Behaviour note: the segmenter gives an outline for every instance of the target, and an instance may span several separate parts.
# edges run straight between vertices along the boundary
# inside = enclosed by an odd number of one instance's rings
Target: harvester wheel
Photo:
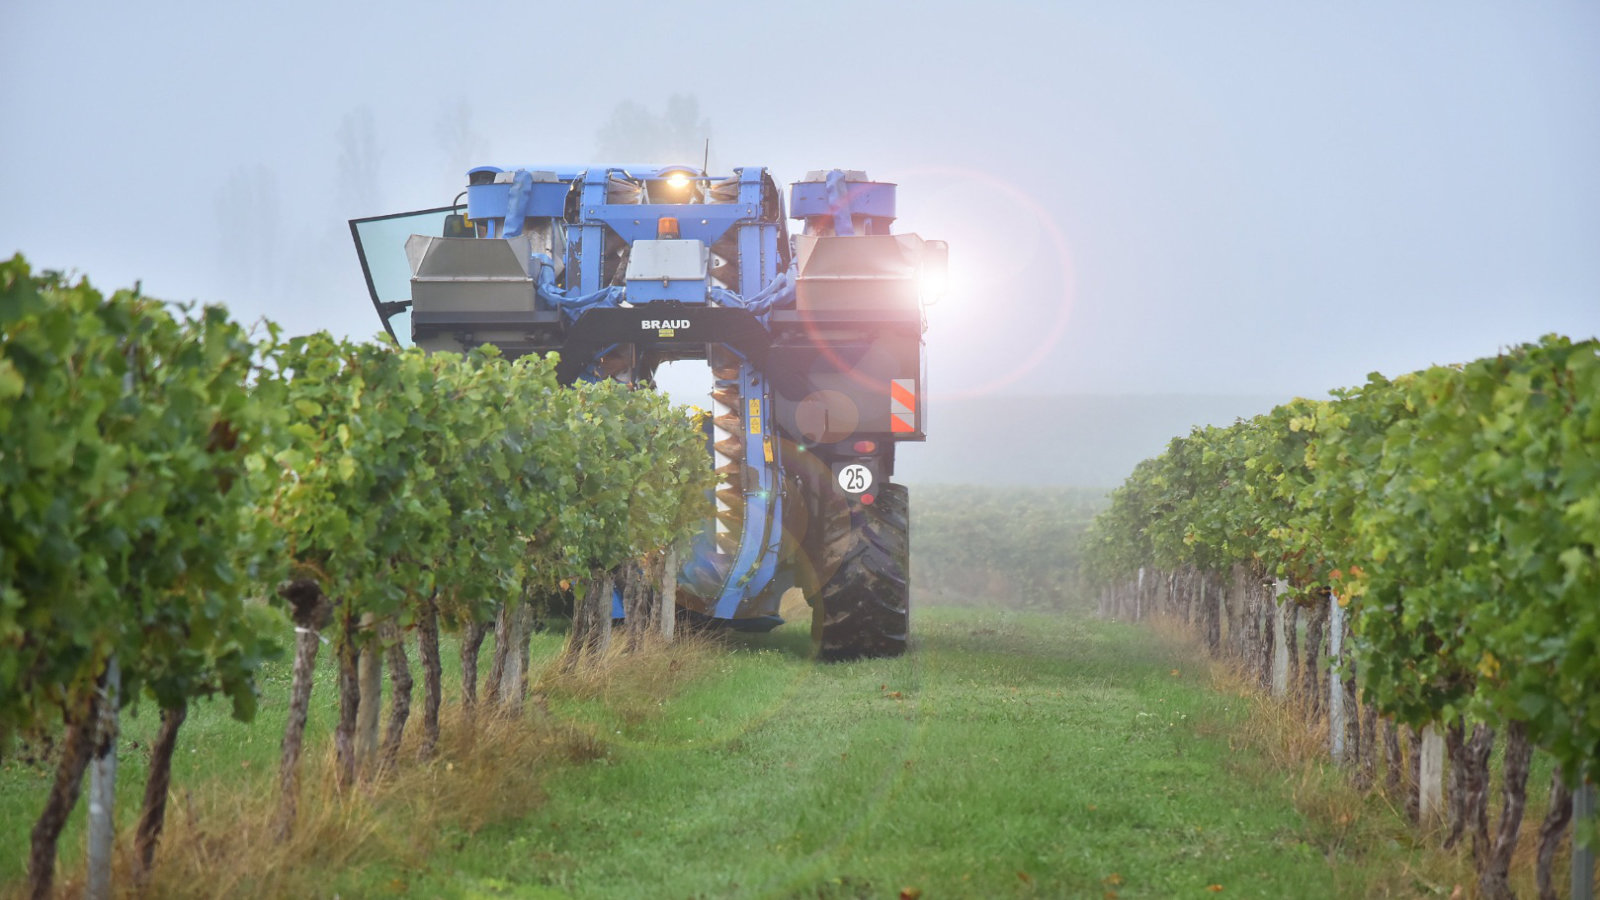
[[[899,656],[906,650],[909,628],[909,498],[905,486],[886,483],[870,506],[851,501],[834,501],[825,515],[821,552],[821,572],[830,573],[813,601],[812,644],[817,659],[828,661]]]

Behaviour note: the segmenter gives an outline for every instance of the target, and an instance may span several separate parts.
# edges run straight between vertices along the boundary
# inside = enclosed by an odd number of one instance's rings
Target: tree
[[[339,148],[337,171],[337,191],[341,213],[351,217],[372,215],[377,212],[381,201],[379,174],[382,157],[371,107],[361,106],[346,113],[341,120],[337,133]]]
[[[253,292],[277,287],[285,250],[282,234],[278,186],[274,170],[266,164],[235,167],[219,189],[214,202],[219,270],[231,291]]]
[[[434,129],[438,148],[444,155],[447,168],[453,184],[464,183],[466,170],[474,166],[484,164],[487,151],[487,143],[483,135],[474,128],[472,105],[464,98],[459,98],[444,105],[436,119]]]
[[[664,111],[657,113],[634,101],[621,101],[613,110],[607,121],[598,129],[596,137],[597,157],[608,163],[653,162],[691,164],[703,160],[707,140],[712,136],[709,119],[701,117],[697,98],[691,94],[669,96]]]

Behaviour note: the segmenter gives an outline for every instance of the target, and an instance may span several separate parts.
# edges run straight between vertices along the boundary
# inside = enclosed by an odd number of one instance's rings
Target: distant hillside
[[[914,524],[911,530],[913,603],[1064,610],[1087,605],[1080,570],[1083,532],[1095,515],[1109,504],[1101,489],[1042,485],[1015,486],[922,484],[913,489]]]
[[[896,480],[907,484],[1048,485],[1107,488],[1116,487],[1140,460],[1159,454],[1171,439],[1201,425],[1224,425],[1265,412],[1290,397],[1269,395],[1063,395],[1059,396],[934,399],[928,411],[928,442],[901,446],[896,458]]]

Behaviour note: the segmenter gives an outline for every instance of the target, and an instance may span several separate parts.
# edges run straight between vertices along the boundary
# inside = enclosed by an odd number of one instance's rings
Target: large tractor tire
[[[816,658],[827,661],[900,656],[906,650],[909,631],[909,598],[910,564],[908,491],[903,485],[885,483],[872,504],[834,501],[825,515],[819,569],[828,575],[813,600],[812,644]]]

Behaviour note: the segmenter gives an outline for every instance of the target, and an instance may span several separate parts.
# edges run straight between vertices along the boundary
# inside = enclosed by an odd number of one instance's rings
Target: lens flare
[[[1069,326],[1076,297],[1076,275],[1072,249],[1055,215],[1024,186],[990,172],[949,166],[925,166],[910,169],[896,177],[904,190],[900,221],[926,236],[946,240],[952,248],[945,302],[929,308],[929,338],[941,333],[959,333],[968,340],[1004,327],[1008,352],[987,369],[987,376],[965,388],[941,393],[942,397],[987,396],[1028,381],[1056,351]],[[1042,270],[1054,275],[1045,283],[1023,281],[1028,272]],[[998,306],[1026,299],[1033,312]],[[930,365],[938,368],[940,351],[934,346]],[[1048,304],[1042,311],[1036,306],[1041,300]],[[1043,256],[1045,265],[1033,264]]]

